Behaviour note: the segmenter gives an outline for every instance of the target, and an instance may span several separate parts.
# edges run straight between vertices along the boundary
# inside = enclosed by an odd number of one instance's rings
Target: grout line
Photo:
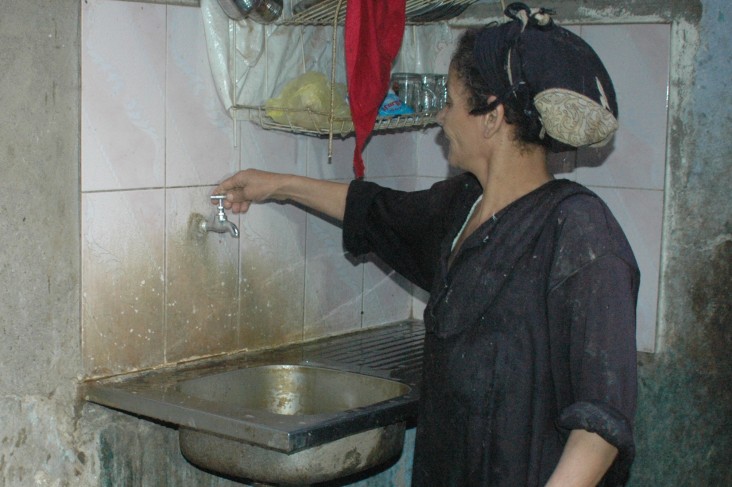
[[[302,281],[303,285],[302,308],[302,317],[300,327],[300,340],[301,342],[305,340],[305,326],[306,318],[307,296],[308,255],[308,238],[310,213],[305,210],[304,240],[303,241],[304,257]],[[310,168],[310,161],[311,147],[309,141],[305,141],[305,168],[304,173],[307,178],[309,176]]]
[[[163,364],[168,363],[168,253],[168,233],[167,229],[168,217],[168,195],[167,180],[168,158],[167,143],[168,139],[167,135],[168,123],[168,77],[169,51],[168,40],[169,36],[168,27],[168,13],[169,9],[167,5],[165,8],[165,56],[163,108],[164,115],[163,124],[164,141],[163,148],[163,179],[164,183],[163,194],[163,205],[164,209],[163,222],[163,267],[162,271],[163,283],[163,307],[162,312],[163,334]]]
[[[237,245],[236,266],[237,264],[236,275],[236,298],[237,302],[236,315],[234,321],[236,329],[235,337],[237,350],[243,349],[242,338],[242,327],[244,310],[242,303],[243,302],[242,289],[243,268],[244,236],[243,227],[244,217],[239,213],[237,222],[239,226],[239,237]],[[235,137],[240,142],[236,147],[236,155],[237,161],[236,168],[236,172],[243,170],[242,169],[243,138],[241,133],[243,130],[243,124],[235,124]]]
[[[605,189],[624,190],[647,191],[659,192],[663,193],[665,191],[664,188],[659,189],[657,188],[643,188],[635,187],[613,186],[608,186],[595,184],[583,183],[579,183],[589,188],[600,188]]]
[[[153,186],[129,188],[107,189],[82,191],[82,194],[115,193],[138,191],[162,190],[175,189],[184,189],[207,188],[213,188],[219,183],[213,182],[215,183],[186,185],[171,185]]]
[[[362,329],[364,328],[365,310],[365,296],[366,288],[365,290],[366,282],[365,276],[366,272],[365,265],[367,259],[363,256],[359,258],[361,262],[360,262],[359,266],[361,267],[361,295],[360,318],[360,328]]]

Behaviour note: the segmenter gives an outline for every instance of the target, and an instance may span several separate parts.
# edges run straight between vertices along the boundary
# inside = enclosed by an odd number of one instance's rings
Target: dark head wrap
[[[551,11],[544,9],[532,9],[521,3],[512,3],[505,12],[512,20],[503,24],[483,28],[477,35],[474,50],[476,68],[497,97],[496,101],[475,108],[471,113],[486,113],[501,103],[510,103],[515,100],[526,100],[525,106],[519,107],[528,118],[537,118],[542,128],[540,138],[548,136],[559,143],[574,147],[605,145],[617,129],[618,110],[614,88],[608,73],[594,50],[578,36],[554,23],[550,17]]]

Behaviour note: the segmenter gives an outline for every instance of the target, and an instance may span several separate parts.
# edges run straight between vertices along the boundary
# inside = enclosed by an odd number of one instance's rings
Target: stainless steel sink
[[[416,419],[420,384],[424,328],[421,321],[408,320],[392,325],[265,350],[245,352],[121,376],[89,380],[83,386],[82,395],[89,401],[177,427],[180,432],[181,448],[191,461],[204,468],[243,478],[258,477],[260,483],[305,484],[342,476],[387,461],[402,448],[404,422]]]
[[[206,469],[232,476],[278,485],[306,485],[334,479],[362,471],[388,461],[398,455],[403,446],[405,426],[404,418],[388,412],[399,409],[411,389],[408,385],[389,379],[337,369],[308,365],[265,365],[239,369],[183,381],[178,386],[180,392],[193,401],[214,405],[221,414],[234,415],[252,426],[248,435],[239,433],[234,438],[222,430],[206,431],[193,425],[180,427],[180,445],[182,453],[189,461]],[[281,443],[282,432],[286,432],[289,443]]]

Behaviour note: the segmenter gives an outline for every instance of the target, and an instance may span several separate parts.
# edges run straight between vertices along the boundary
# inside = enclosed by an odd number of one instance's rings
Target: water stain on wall
[[[713,427],[714,435],[713,446],[708,459],[710,469],[716,464],[712,458],[719,456],[719,461],[732,451],[732,353],[732,327],[730,323],[732,311],[732,238],[728,233],[726,239],[715,243],[706,259],[702,259],[692,274],[694,280],[690,288],[691,305],[696,325],[687,329],[685,337],[678,337],[680,352],[694,373],[695,382],[693,391],[688,398],[696,406],[699,417],[704,418],[706,424]],[[732,482],[732,471],[728,471],[727,479],[718,479],[724,482]]]
[[[190,231],[203,216],[196,214],[190,216],[188,228],[183,228],[169,236],[167,247],[166,340],[166,362],[174,362],[200,356],[229,352],[237,349],[238,328],[237,324],[238,312],[238,274],[237,241],[226,234],[201,234]]]
[[[164,285],[161,281],[162,270],[156,263],[126,256],[122,261],[110,262],[105,266],[86,273],[85,278],[82,310],[83,330],[83,344],[86,374],[91,376],[106,375],[139,369],[162,363],[164,355],[163,314]]]
[[[242,253],[240,291],[241,306],[240,311],[240,343],[242,347],[248,349],[265,348],[295,342],[302,339],[304,278],[304,259],[285,260],[265,245],[256,244],[247,246]]]

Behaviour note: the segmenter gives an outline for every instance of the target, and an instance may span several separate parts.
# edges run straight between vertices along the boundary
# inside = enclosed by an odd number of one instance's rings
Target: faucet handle
[[[218,207],[219,209],[223,209],[223,202],[226,198],[226,197],[225,193],[221,195],[211,195],[210,197],[211,201],[218,200]]]
[[[225,209],[223,203],[227,195],[210,195],[210,201],[218,200],[217,211],[210,222],[206,222],[205,220],[201,223],[202,227],[205,231],[213,231],[218,233],[222,233],[229,231],[233,237],[238,238],[239,236],[239,231],[235,224],[229,221],[225,213]]]

